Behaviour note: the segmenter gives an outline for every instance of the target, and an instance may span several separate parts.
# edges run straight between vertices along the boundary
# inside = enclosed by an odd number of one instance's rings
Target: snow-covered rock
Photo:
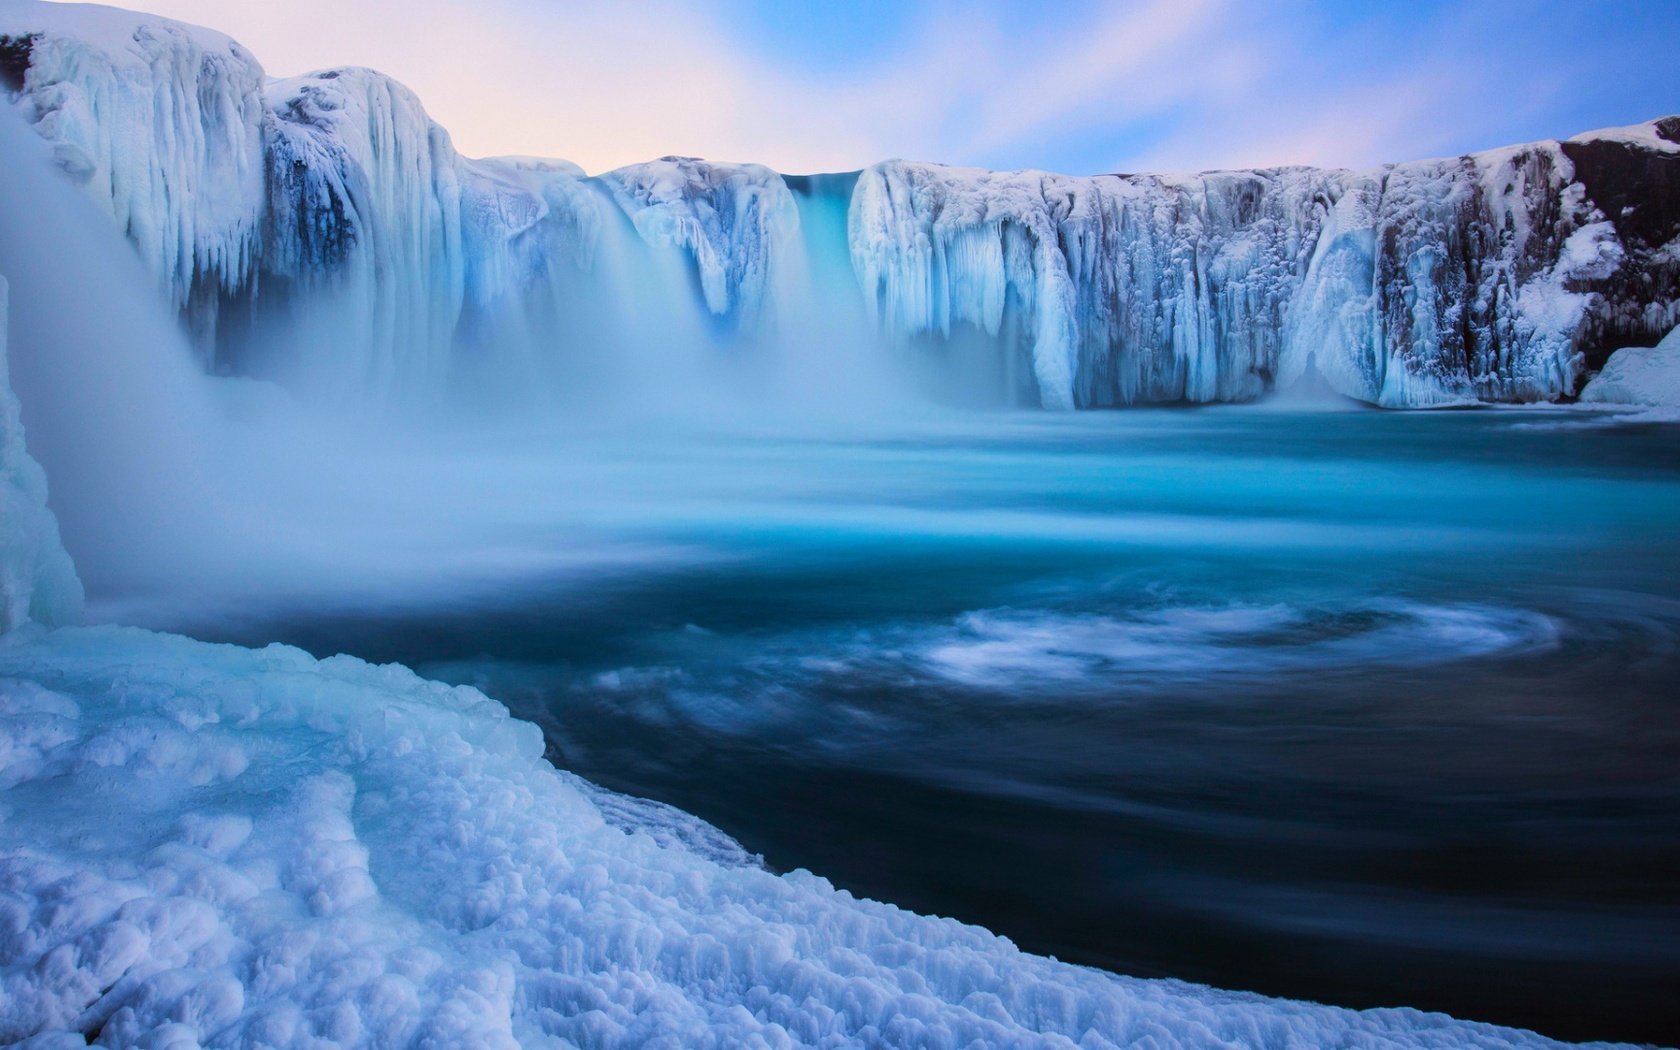
[[[285,322],[296,332],[295,344],[320,357],[311,374],[342,372],[379,389],[434,390],[446,375],[453,331],[463,304],[465,256],[462,231],[462,166],[445,132],[430,121],[416,96],[395,81],[367,69],[330,70],[268,83],[265,91],[264,148],[267,174],[265,250],[260,269],[292,282]]]
[[[714,164],[694,158],[668,157],[611,171],[605,175],[640,235],[652,245],[678,248],[687,254],[696,268],[706,307],[714,316],[735,318],[740,329],[751,333],[777,305],[796,292],[794,268],[802,259],[798,209],[791,193],[779,175],[763,166]]]
[[[44,3],[0,4],[0,47],[7,51],[22,111],[52,145],[56,162],[113,215],[178,308],[188,309],[202,325],[213,326],[218,295],[245,283],[259,249],[264,200],[261,124],[263,71],[251,54],[222,34],[161,18],[94,5]]]
[[[949,334],[961,322],[997,337],[1013,329],[1028,352],[1042,402],[1054,408],[1147,402],[1251,400],[1276,383],[1294,383],[1310,363],[1341,394],[1396,408],[1484,400],[1525,402],[1572,393],[1583,361],[1576,343],[1596,298],[1588,288],[1614,274],[1623,260],[1615,230],[1571,178],[1572,166],[1557,143],[1353,172],[1297,168],[1178,177],[1104,176],[1081,179],[1035,172],[994,173],[894,161],[866,170],[853,200],[852,253],[874,318],[893,335]]]
[[[843,1047],[1539,1047],[1556,1045],[1536,1035],[1402,1009],[1357,1012],[1162,981],[1133,980],[1033,956],[984,930],[859,899],[804,871],[778,877],[654,807],[625,805],[544,762],[541,734],[474,690],[427,683],[405,670],[274,647],[255,651],[118,628],[25,629],[0,640],[0,1039],[34,1049],[76,1046]]]
[[[1653,348],[1630,347],[1617,350],[1610,357],[1604,367],[1583,389],[1580,398],[1584,402],[1670,407],[1680,407],[1680,328],[1675,328]]]
[[[57,522],[47,503],[47,480],[43,470],[27,451],[19,404],[10,384],[7,352],[8,340],[9,288],[4,278],[0,276],[0,634],[31,621],[52,625],[75,622],[81,608],[84,593],[70,558],[61,543]]]
[[[1326,178],[1318,172],[1219,173],[1182,180],[1147,176],[1075,178],[1038,172],[998,173],[892,161],[864,171],[852,200],[851,250],[868,307],[879,326],[897,336],[948,335],[964,323],[1026,353],[1041,401],[1048,407],[1102,406],[1147,401],[1249,400],[1264,391],[1281,351],[1281,320],[1323,223]]]

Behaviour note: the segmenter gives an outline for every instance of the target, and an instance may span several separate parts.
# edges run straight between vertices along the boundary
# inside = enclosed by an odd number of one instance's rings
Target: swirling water
[[[523,566],[492,586],[447,588],[400,603],[342,602],[303,614],[257,603],[238,621],[167,624],[205,635],[406,662],[429,676],[476,685],[545,728],[555,761],[611,788],[661,800],[709,819],[777,869],[808,867],[861,894],[986,925],[1035,950],[1118,970],[1352,1005],[1412,1005],[1579,1038],[1680,1039],[1680,690],[1680,426],[1598,426],[1604,417],[1558,409],[1406,414],[1212,408],[1069,415],[1003,414],[890,426],[578,439],[491,474],[484,485],[539,493],[542,509],[480,534],[479,563]],[[622,548],[588,572],[526,555],[583,536]]]

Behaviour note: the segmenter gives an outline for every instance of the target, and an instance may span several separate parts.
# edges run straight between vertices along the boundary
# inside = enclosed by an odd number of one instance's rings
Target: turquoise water
[[[433,677],[476,685],[545,728],[555,761],[612,788],[661,799],[710,819],[780,870],[806,866],[861,894],[986,925],[1029,948],[1104,967],[1352,1005],[1412,1005],[1569,1036],[1676,1041],[1680,963],[1680,425],[1599,425],[1604,417],[1557,409],[1408,414],[1222,408],[954,417],[924,424],[576,437],[484,470],[474,505],[506,507],[453,539],[459,562],[517,569],[391,601],[251,605],[237,625],[166,621],[196,634],[402,661]],[[581,567],[561,553],[611,551]]]

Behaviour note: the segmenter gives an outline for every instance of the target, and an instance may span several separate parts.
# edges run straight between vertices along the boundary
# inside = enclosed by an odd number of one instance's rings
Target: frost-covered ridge
[[[255,651],[118,628],[16,631],[0,640],[0,1039],[41,1050],[75,1046],[894,1047],[1539,1047],[1556,1045],[1532,1034],[1402,1009],[1356,1012],[1160,981],[1131,980],[1026,954],[984,930],[855,898],[807,872],[778,877],[662,818],[660,809],[622,805],[544,763],[541,734],[480,694],[343,657],[320,661],[284,646]]]
[[[820,270],[855,275],[813,287],[805,268],[810,251],[840,252],[808,236],[786,180],[764,167],[667,158],[591,178],[565,162],[463,159],[410,92],[375,71],[348,68],[271,81],[246,51],[221,35],[115,9],[9,0],[0,10],[0,71],[66,170],[120,222],[199,335],[207,366],[406,398],[440,398],[467,365],[505,386],[558,381],[546,367],[573,346],[607,354],[661,326],[722,341],[773,337],[779,319],[835,314],[791,308],[797,298],[862,299],[876,337],[918,353],[949,339],[980,339],[1010,389],[1052,407],[1250,399],[1314,370],[1340,393],[1390,407],[1569,397],[1616,346],[1649,345],[1680,320],[1680,118],[1467,156],[1354,172],[1296,168],[1177,176],[996,173],[890,161],[864,171],[851,192],[848,257]],[[653,281],[673,259],[688,279]]]

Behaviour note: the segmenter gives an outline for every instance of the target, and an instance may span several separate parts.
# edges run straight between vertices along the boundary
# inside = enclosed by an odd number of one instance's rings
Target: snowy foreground
[[[26,629],[0,639],[0,1040],[33,1048],[99,1046],[783,1046],[1504,1047],[1555,1045],[1535,1035],[1401,1009],[1355,1012],[1162,981],[1132,980],[1025,954],[985,930],[857,899],[808,873],[773,876],[691,817],[606,794],[545,763],[540,732],[472,689],[430,683],[403,669],[273,647],[258,652],[121,628]]]

